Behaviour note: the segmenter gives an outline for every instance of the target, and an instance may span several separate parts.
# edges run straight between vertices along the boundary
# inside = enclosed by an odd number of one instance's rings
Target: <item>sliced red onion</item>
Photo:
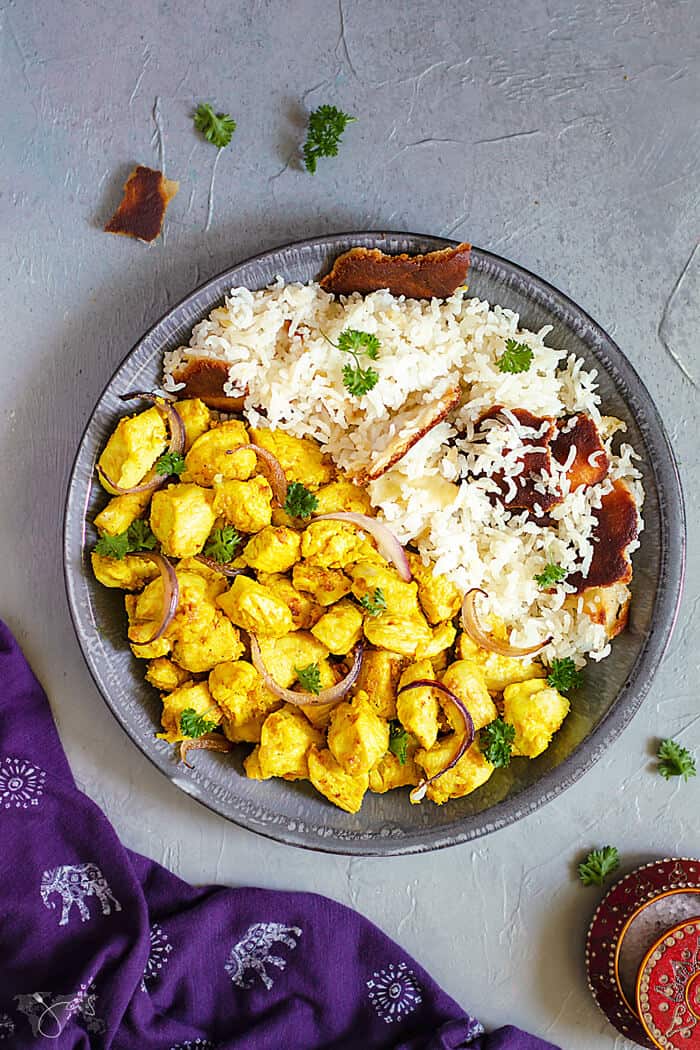
[[[507,657],[523,657],[535,654],[547,646],[552,640],[551,636],[541,642],[529,647],[516,647],[507,642],[502,641],[495,638],[483,628],[478,619],[475,605],[478,594],[488,598],[487,592],[480,588],[472,588],[465,595],[462,605],[461,618],[464,631],[477,645],[486,650]]]
[[[153,551],[145,551],[132,554],[131,557],[136,557],[151,560],[158,566],[163,584],[163,609],[161,619],[154,633],[147,639],[132,643],[140,646],[151,644],[161,637],[173,619],[179,602],[179,585],[175,569],[167,557],[160,553]]]
[[[286,501],[288,484],[284,470],[276,457],[266,449],[258,445],[250,443],[236,447],[231,453],[247,449],[253,450],[260,461],[261,469],[272,489],[275,498],[280,507],[284,507]]]
[[[337,703],[343,699],[355,682],[359,674],[362,662],[364,648],[363,643],[359,643],[355,651],[353,664],[348,674],[335,685],[322,690],[317,694],[286,689],[277,684],[269,673],[263,661],[258,641],[254,635],[250,634],[251,657],[254,665],[263,679],[267,688],[275,695],[281,699],[298,706],[317,705]]]
[[[312,521],[332,520],[350,521],[369,534],[375,539],[379,553],[396,568],[402,580],[410,583],[412,576],[406,553],[398,539],[386,526],[375,518],[360,513],[350,512],[336,512],[315,516]]]
[[[168,451],[182,455],[185,447],[186,433],[184,423],[179,413],[170,400],[162,395],[146,392],[132,392],[127,394],[120,395],[120,400],[126,401],[138,398],[151,402],[164,410],[167,416],[170,430],[170,439]],[[126,495],[155,490],[163,486],[168,480],[168,475],[155,475],[152,479],[127,488],[117,485],[98,464],[97,471],[101,481],[118,495]]]
[[[224,737],[218,734],[206,734],[197,738],[189,738],[181,741],[179,748],[180,760],[189,768],[193,768],[186,758],[189,751],[201,749],[219,752],[228,752],[232,750],[233,744]]]
[[[168,479],[167,476],[156,475],[147,482],[142,482],[135,486],[125,488],[118,485],[107,475],[98,463],[96,469],[101,481],[110,489],[118,495],[126,495],[149,491],[154,491],[163,486]]]
[[[464,721],[464,736],[452,758],[444,768],[428,778],[423,778],[418,785],[411,790],[409,797],[411,802],[415,803],[419,802],[424,798],[429,785],[455,766],[473,743],[475,738],[475,729],[472,717],[463,701],[451,690],[440,681],[429,679],[417,679],[401,687],[398,691],[397,695],[409,690],[421,687],[436,689],[446,695],[458,709]]]
[[[200,554],[195,556],[195,559],[210,568],[223,574],[228,577],[234,577],[240,574],[248,574],[250,570],[247,568],[233,568],[231,563],[220,562],[215,559]]]

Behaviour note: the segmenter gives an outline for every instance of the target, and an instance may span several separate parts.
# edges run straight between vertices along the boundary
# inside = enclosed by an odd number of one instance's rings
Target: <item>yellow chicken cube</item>
[[[182,685],[169,694],[163,696],[163,708],[161,720],[164,732],[157,734],[159,738],[164,739],[171,743],[186,739],[187,735],[183,730],[181,723],[181,717],[184,711],[192,710],[195,715],[204,719],[214,727],[221,722],[222,714],[214,700],[205,682],[191,682]]]
[[[152,493],[148,491],[117,496],[112,498],[94,520],[95,527],[103,534],[114,536],[126,531],[130,525],[142,515],[150,503]]]
[[[461,659],[449,665],[442,677],[443,684],[448,688],[464,703],[472,718],[476,732],[498,717],[498,711],[486,687],[479,665]],[[441,697],[441,704],[450,723],[457,732],[462,732],[464,723],[461,714],[447,697]]]
[[[294,565],[292,576],[293,584],[297,589],[310,593],[319,605],[326,606],[333,604],[350,592],[352,584],[350,579],[340,570],[326,569],[312,565],[305,561],[301,561]]]
[[[235,660],[245,651],[240,639],[240,635],[230,620],[220,612],[215,611],[213,618],[204,628],[198,625],[187,626],[180,629],[172,644],[172,655],[180,665],[193,673],[206,673],[221,662]]]
[[[415,745],[409,745],[407,750],[406,761],[402,764],[397,756],[391,752],[387,752],[375,767],[369,772],[369,789],[374,793],[380,794],[400,787],[417,785],[421,778],[421,772],[415,762]]]
[[[348,568],[348,573],[353,579],[352,592],[359,601],[366,596],[373,596],[376,589],[381,590],[385,601],[387,613],[400,618],[415,618],[426,623],[418,604],[418,587],[416,583],[403,581],[396,570],[385,562],[380,562],[363,560]]]
[[[488,689],[493,692],[502,692],[508,685],[538,677],[545,677],[546,673],[542,665],[537,662],[527,658],[506,657],[480,648],[466,634],[461,633],[457,645],[458,655],[463,659],[479,665]],[[496,637],[503,637],[507,633],[504,629],[498,632],[494,631]]]
[[[194,398],[175,402],[175,407],[183,422],[185,430],[185,452],[189,451],[193,444],[200,436],[208,431],[212,423],[212,413],[206,404],[198,398]]]
[[[365,693],[359,691],[351,702],[344,702],[337,705],[331,717],[327,740],[329,749],[336,760],[346,772],[354,775],[368,773],[388,750],[389,736],[389,727],[387,722],[376,714]]]
[[[347,812],[352,813],[358,812],[368,787],[369,779],[367,774],[350,774],[338,763],[329,750],[313,748],[308,755],[308,768],[309,778],[314,787],[332,803]]]
[[[515,727],[516,733],[513,748],[513,754],[534,758],[544,752],[549,745],[553,735],[561,726],[570,709],[570,702],[543,679],[532,679],[527,681],[510,685],[505,688],[503,698],[504,720]]]
[[[416,657],[418,660],[427,659],[432,659],[437,657],[451,647],[454,642],[456,635],[456,629],[452,623],[448,621],[433,628],[431,638],[426,642],[419,645],[416,650]]]
[[[179,588],[179,599],[175,614],[166,632],[168,637],[175,635],[181,626],[195,626],[203,628],[209,625],[213,619],[216,609],[208,599],[206,579],[197,574],[181,570],[179,564],[176,570]],[[129,634],[131,638],[135,628],[140,625],[147,626],[146,637],[159,623],[162,616],[164,599],[163,582],[160,576],[152,580],[132,602],[126,602],[130,625]]]
[[[130,555],[126,555],[123,559],[111,558],[92,552],[91,561],[94,574],[98,581],[108,588],[118,588],[131,591],[139,590],[159,574],[159,569],[151,560]]]
[[[323,608],[312,601],[310,597],[295,588],[291,580],[281,574],[258,573],[258,581],[265,586],[286,603],[292,615],[295,630],[310,629],[319,620],[323,613]]]
[[[230,741],[259,742],[262,726],[269,713],[282,707],[282,701],[266,689],[259,674],[251,664],[243,660],[224,662],[214,667],[210,673],[208,681],[210,691],[223,712],[223,728],[226,736]]]
[[[348,480],[339,480],[323,486],[316,492],[318,503],[315,513],[320,514],[339,512],[352,512],[366,514],[372,514],[371,502],[367,490]]]
[[[270,451],[278,460],[288,480],[302,483],[309,489],[314,491],[332,480],[334,472],[330,458],[322,453],[318,444],[311,439],[295,437],[279,429],[273,430],[261,428],[254,428],[250,430],[251,441]]]
[[[286,705],[282,708],[268,715],[262,727],[258,756],[259,767],[263,777],[277,776],[289,780],[308,778],[308,756],[311,748],[322,746],[323,734],[309,723],[300,711],[290,705]]]
[[[314,635],[325,645],[330,652],[336,655],[346,655],[355,646],[362,636],[363,618],[362,614],[355,604],[347,600],[342,600],[333,606],[322,616],[311,630]]]
[[[434,625],[451,619],[460,611],[462,598],[458,588],[449,578],[443,575],[434,575],[430,567],[423,564],[422,558],[418,555],[409,552],[408,557],[410,567],[414,578],[418,585],[418,597],[422,608],[429,622]]]
[[[365,652],[356,687],[367,694],[369,701],[379,716],[388,720],[396,718],[396,693],[401,673],[406,663],[406,658],[397,653],[383,650],[369,650]]]
[[[200,485],[211,486],[215,478],[220,475],[222,479],[246,480],[256,471],[257,457],[254,450],[239,448],[250,442],[245,427],[239,420],[228,420],[209,430],[196,439],[186,457],[182,480],[186,482],[195,482]]]
[[[189,680],[191,676],[189,672],[166,657],[160,657],[150,661],[146,670],[145,679],[160,692],[171,692]]]
[[[297,532],[284,526],[270,526],[264,528],[250,539],[243,551],[242,556],[245,564],[259,571],[269,573],[278,573],[288,571],[299,559],[299,554],[301,543],[301,538]]]
[[[324,666],[327,662],[328,649],[308,631],[294,631],[279,639],[260,638],[259,642],[263,662],[268,672],[276,683],[283,688],[289,688],[297,682],[297,668],[302,669],[314,663],[319,664],[322,688],[334,683],[333,678],[324,677]]]
[[[481,786],[489,779],[495,767],[483,756],[476,741],[469,748],[456,765],[434,781],[427,789],[427,797],[439,806],[452,798],[458,798],[466,796]],[[461,734],[456,733],[440,739],[429,751],[421,750],[416,753],[416,761],[423,769],[428,778],[446,767],[459,746]]]
[[[341,569],[372,556],[376,552],[363,533],[354,524],[344,521],[325,520],[311,522],[304,531],[301,540],[301,553],[309,564],[331,569]]]
[[[388,612],[376,617],[366,617],[364,624],[365,636],[370,643],[380,648],[411,658],[415,657],[418,647],[427,645],[432,637],[428,623],[419,613],[412,617],[402,617]]]
[[[233,622],[240,627],[263,637],[281,638],[293,629],[292,616],[287,604],[266,587],[243,575],[238,575],[229,591],[217,598],[217,602]]]
[[[260,768],[259,757],[259,745],[253,749],[253,750],[246,758],[243,763],[246,776],[251,779],[260,780],[267,779],[263,775]]]
[[[229,580],[223,573],[216,570],[196,558],[197,557],[179,559],[176,570],[178,578],[185,572],[196,575],[205,580],[206,586],[205,592],[207,600],[213,604],[218,596],[226,591],[229,585]]]
[[[108,441],[98,462],[105,474],[114,484],[123,488],[129,488],[139,484],[166,448],[168,438],[166,425],[159,410],[154,407],[137,415],[122,418]],[[109,486],[102,484],[109,491]]]
[[[154,493],[151,506],[151,529],[161,544],[164,553],[172,557],[181,558],[193,556],[201,552],[215,523],[215,515],[212,507],[213,497],[211,492],[195,484],[183,484],[171,485]]]
[[[270,525],[272,518],[272,490],[266,479],[260,474],[247,481],[233,480],[214,481],[214,499],[213,508],[216,516],[222,516],[238,530],[244,533],[256,533]]]
[[[397,715],[404,728],[416,738],[422,748],[429,750],[437,740],[439,725],[440,704],[438,698],[438,691],[429,687],[417,687],[400,692],[402,688],[420,679],[433,679],[433,669],[429,660],[422,660],[408,666],[401,676],[396,703]]]

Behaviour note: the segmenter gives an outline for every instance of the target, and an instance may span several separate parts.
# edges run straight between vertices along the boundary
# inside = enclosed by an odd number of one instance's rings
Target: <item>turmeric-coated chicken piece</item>
[[[315,514],[324,514],[338,512],[353,512],[367,515],[372,513],[371,502],[367,490],[349,480],[340,479],[323,486],[316,492],[317,504]]]
[[[94,519],[94,524],[101,534],[106,534],[112,536],[125,532],[133,522],[142,516],[150,503],[152,493],[148,491],[114,496]]]
[[[422,748],[429,749],[434,745],[438,737],[440,708],[437,690],[431,687],[419,686],[401,691],[402,688],[421,679],[430,680],[434,678],[433,669],[430,660],[423,660],[409,665],[401,675],[396,703],[397,716],[403,726],[419,743]]]
[[[171,557],[181,558],[190,557],[201,552],[214,525],[216,517],[212,507],[213,497],[211,491],[191,482],[171,485],[154,493],[151,505],[151,529],[161,544],[163,553]]]
[[[303,483],[310,491],[315,491],[333,479],[334,471],[331,458],[323,454],[318,444],[311,439],[295,437],[279,429],[253,428],[249,431],[251,441],[269,451],[277,458],[288,480]]]
[[[266,779],[260,768],[259,757],[260,748],[257,745],[250,754],[246,758],[243,763],[244,769],[247,777],[251,779],[260,780]]]
[[[174,406],[183,422],[185,430],[185,454],[189,451],[195,441],[203,434],[207,432],[212,424],[213,419],[211,411],[205,403],[197,397],[176,402]]]
[[[191,558],[183,558],[178,561],[176,568],[176,572],[179,576],[185,572],[197,575],[204,579],[206,584],[206,594],[207,600],[214,604],[217,597],[228,589],[229,579],[223,574],[195,557]]]
[[[390,751],[386,753],[375,767],[369,772],[369,789],[374,793],[381,794],[399,787],[418,785],[421,778],[421,772],[415,762],[416,744],[409,744],[406,755],[406,759],[402,764],[398,757]]]
[[[423,621],[427,628],[427,624],[418,604],[418,587],[416,583],[403,581],[396,570],[384,561],[374,561],[363,560],[349,566],[347,571],[353,580],[352,591],[357,599],[361,600],[365,597],[372,597],[377,589],[381,591],[388,613],[401,618],[415,618]]]
[[[222,713],[211,695],[206,682],[188,682],[163,697],[163,707],[161,722],[164,732],[157,736],[171,743],[186,739],[187,735],[181,724],[181,717],[184,711],[192,711],[214,727],[221,723]]]
[[[367,617],[364,622],[364,633],[368,641],[379,648],[385,649],[405,657],[414,658],[419,647],[427,645],[432,637],[430,628],[422,614],[417,613],[412,616],[402,616],[387,612],[375,617]]]
[[[286,603],[292,615],[295,630],[304,629],[310,630],[323,614],[323,607],[315,603],[310,596],[297,589],[287,576],[277,573],[270,574],[259,572],[258,581]]]
[[[396,718],[396,693],[401,673],[407,662],[406,658],[397,653],[384,650],[369,649],[365,652],[357,682],[357,689],[362,690],[367,694],[369,701],[379,716],[388,720]]]
[[[212,695],[222,710],[224,735],[233,742],[259,742],[263,723],[268,715],[282,706],[282,701],[267,689],[254,666],[243,659],[219,663],[210,671],[208,682]]]
[[[332,803],[347,812],[354,813],[359,811],[369,783],[368,774],[350,774],[336,760],[329,749],[312,748],[308,755],[308,770],[309,778],[314,787]]]
[[[507,685],[538,677],[544,678],[546,673],[542,665],[528,658],[507,657],[482,649],[466,634],[461,633],[457,643],[457,653],[461,658],[478,665],[483,675],[487,688],[493,692],[502,692]],[[507,640],[507,632],[502,622],[492,617],[492,631],[495,637],[501,640]]]
[[[505,688],[503,696],[503,719],[514,726],[516,731],[512,754],[534,758],[544,752],[549,745],[553,735],[561,726],[570,709],[570,704],[567,698],[563,696],[544,679],[529,679],[531,680],[510,685]]]
[[[159,574],[159,570],[153,561],[133,555],[127,555],[122,559],[112,558],[98,554],[93,551],[91,555],[92,569],[97,580],[108,588],[118,588],[130,591],[138,591]]]
[[[208,598],[206,580],[197,574],[180,570],[179,564],[176,570],[179,589],[179,599],[175,614],[165,633],[157,642],[165,643],[165,647],[155,643],[158,651],[139,652],[135,654],[149,658],[165,655],[170,651],[170,641],[180,628],[186,624],[204,629],[211,624],[216,610]],[[128,636],[130,641],[139,644],[152,635],[162,617],[164,598],[163,582],[160,575],[148,584],[138,596],[126,596],[125,603],[129,620]]]
[[[313,747],[321,747],[323,743],[323,734],[312,726],[300,711],[292,705],[286,705],[279,710],[272,712],[265,720],[262,727],[258,756],[259,767],[263,777],[277,776],[289,780],[294,780],[308,777],[308,754]]]
[[[407,556],[413,577],[418,585],[418,597],[422,608],[429,622],[433,625],[452,619],[460,610],[462,599],[459,589],[447,576],[434,574],[430,567],[426,566],[420,556],[409,552]]]
[[[293,584],[297,589],[311,594],[317,604],[323,606],[328,606],[336,602],[349,593],[352,585],[350,578],[341,570],[325,569],[302,560],[294,565],[292,575]]]
[[[208,430],[195,440],[185,459],[185,471],[181,476],[183,481],[192,482],[205,486],[212,486],[215,477],[220,475],[222,479],[246,480],[256,471],[257,457],[254,450],[239,447],[249,443],[247,430],[240,420],[228,420]]]
[[[213,482],[214,494],[213,510],[217,516],[222,516],[240,532],[251,534],[258,532],[271,524],[272,518],[272,490],[267,480],[261,475],[257,475],[246,481],[232,479]]]
[[[288,605],[269,589],[244,575],[240,575],[235,578],[230,590],[218,597],[217,603],[236,625],[261,637],[281,638],[293,629],[293,620]]]
[[[343,569],[359,561],[363,561],[373,557],[379,558],[374,548],[363,532],[350,522],[333,520],[311,521],[301,536],[301,553],[308,563],[331,569]]]
[[[356,605],[347,599],[343,599],[329,608],[311,629],[312,633],[335,655],[346,655],[355,646],[362,636],[363,620],[362,614]]]
[[[249,540],[242,553],[244,563],[259,572],[274,573],[284,572],[290,569],[299,559],[301,540],[299,533],[292,529],[282,526],[276,526],[268,525]]]
[[[193,673],[203,673],[209,671],[221,662],[236,660],[244,651],[239,632],[227,616],[215,609],[211,621],[205,626],[198,624],[187,624],[180,627],[172,642],[172,656],[180,665]]]
[[[331,716],[327,739],[329,749],[338,763],[350,774],[367,774],[388,750],[389,736],[389,724],[377,715],[364,692],[358,691],[352,701],[338,704]]]
[[[114,485],[124,488],[130,488],[139,484],[166,448],[168,439],[167,428],[159,408],[153,407],[139,414],[122,418],[109,439],[98,462],[104,473]],[[110,492],[110,486],[102,482],[103,486]]]
[[[459,798],[469,794],[481,786],[489,779],[495,768],[481,753],[478,742],[474,742],[460,759],[455,766],[436,779],[427,788],[427,797],[433,802],[440,805],[452,798]],[[460,744],[463,733],[455,733],[441,738],[430,750],[419,750],[416,754],[416,762],[424,771],[427,777],[433,776],[448,765]]]
[[[498,711],[487,689],[479,665],[461,659],[449,665],[442,676],[442,682],[448,688],[464,703],[472,718],[476,731],[498,718]],[[452,701],[443,694],[439,700],[452,727],[459,733],[463,730],[464,720]]]
[[[283,688],[291,687],[298,682],[297,669],[303,669],[312,664],[318,664],[321,680],[321,689],[334,684],[335,680],[327,660],[329,650],[308,631],[294,631],[278,639],[260,638],[259,642],[262,659],[266,669],[277,685]]]
[[[159,657],[150,661],[146,670],[145,679],[160,692],[167,693],[172,692],[191,678],[191,673],[184,669],[167,657]]]
[[[417,660],[429,659],[432,660],[436,659],[453,645],[456,635],[456,629],[451,621],[447,621],[433,627],[430,638],[426,641],[422,642],[417,646],[415,655]]]

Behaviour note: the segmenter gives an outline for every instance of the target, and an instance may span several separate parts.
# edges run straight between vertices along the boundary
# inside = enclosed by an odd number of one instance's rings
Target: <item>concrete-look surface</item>
[[[0,5],[2,111],[2,379],[0,383],[0,613],[14,629],[50,695],[66,749],[80,784],[105,810],[128,846],[158,858],[189,880],[316,890],[360,909],[416,955],[450,993],[489,1024],[516,1022],[571,1050],[630,1047],[599,1015],[585,986],[582,939],[599,894],[577,884],[574,865],[594,844],[616,843],[627,868],[657,855],[700,855],[700,781],[668,783],[654,773],[652,754],[659,736],[675,735],[700,751],[697,633],[700,622],[700,566],[695,539],[700,487],[697,449],[700,301],[697,174],[700,169],[700,8],[691,0],[494,0],[490,3],[365,0],[279,2],[19,2]],[[457,236],[510,257],[569,293],[612,333],[645,380],[662,413],[683,474],[690,528],[688,587],[673,643],[641,713],[591,772],[541,812],[472,845],[406,859],[349,861],[286,848],[239,830],[191,801],[152,768],[117,726],[91,682],[74,637],[63,592],[60,535],[66,477],[84,424],[99,391],[130,346],[160,315],[205,278],[262,249],[322,232],[384,228]],[[165,236],[151,247],[101,231],[135,162],[158,166],[182,185],[167,218]],[[327,101],[357,116],[336,159],[321,162],[314,178],[296,160],[308,110]],[[192,129],[192,109],[206,99],[239,120],[232,146],[220,154]]]

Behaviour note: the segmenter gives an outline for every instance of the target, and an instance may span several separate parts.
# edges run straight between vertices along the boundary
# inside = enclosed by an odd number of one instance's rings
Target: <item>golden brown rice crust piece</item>
[[[601,508],[592,511],[597,520],[594,530],[594,554],[588,574],[584,579],[580,572],[569,576],[566,581],[576,586],[576,593],[582,593],[587,587],[605,587],[616,582],[629,583],[632,578],[632,567],[627,548],[638,535],[638,516],[635,500],[629,488],[621,480],[615,480],[611,491],[602,498]]]
[[[167,206],[177,193],[179,188],[179,182],[168,180],[160,171],[139,165],[133,170],[124,186],[124,195],[119,207],[105,227],[106,232],[134,237],[145,242],[151,242],[160,234]]]
[[[457,246],[419,255],[388,255],[377,249],[353,248],[342,254],[336,259],[332,269],[320,282],[322,289],[338,295],[348,295],[354,292],[365,294],[387,288],[394,295],[417,299],[446,298],[453,294],[456,289],[465,284],[469,264],[471,244],[462,243]]]
[[[575,418],[575,423],[568,431],[564,432],[564,427],[571,422],[569,417],[557,421],[557,431],[550,444],[551,453],[560,464],[565,464],[572,444],[576,447],[576,456],[567,472],[571,492],[581,486],[588,486],[599,483],[608,474],[609,460],[604,448],[597,428],[591,417],[584,413],[579,413]],[[591,464],[588,457],[597,453],[595,463]]]
[[[199,358],[193,357],[183,362],[172,371],[173,379],[178,383],[184,382],[186,387],[178,392],[178,398],[198,398],[211,408],[224,412],[237,412],[242,409],[244,397],[234,398],[224,394],[223,389],[229,377],[229,367],[225,362],[209,358]]]

